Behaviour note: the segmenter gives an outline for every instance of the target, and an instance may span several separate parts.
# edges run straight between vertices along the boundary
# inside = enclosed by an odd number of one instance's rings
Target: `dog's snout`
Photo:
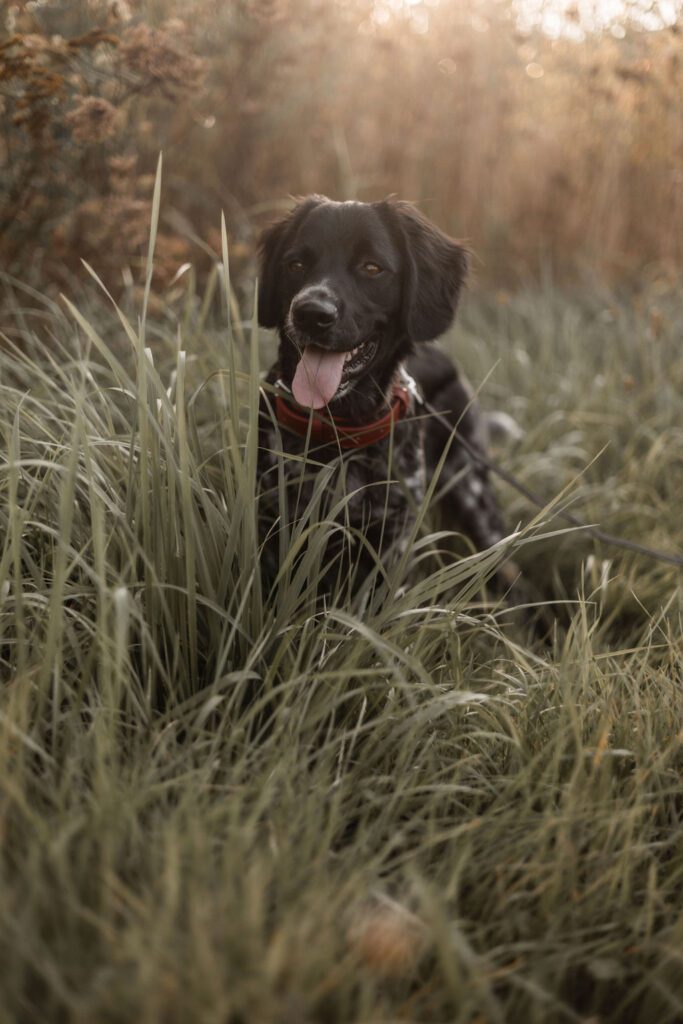
[[[314,335],[323,333],[331,328],[337,321],[339,314],[337,306],[331,299],[310,296],[306,296],[294,300],[291,309],[292,320],[297,328],[304,332]]]

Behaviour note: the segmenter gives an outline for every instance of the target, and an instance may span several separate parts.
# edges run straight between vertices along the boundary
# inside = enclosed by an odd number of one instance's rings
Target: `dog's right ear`
[[[258,318],[260,325],[266,328],[275,328],[281,324],[285,315],[281,290],[281,266],[287,243],[292,234],[310,210],[324,201],[324,197],[313,195],[299,202],[285,217],[271,225],[262,232],[258,245],[259,265]]]

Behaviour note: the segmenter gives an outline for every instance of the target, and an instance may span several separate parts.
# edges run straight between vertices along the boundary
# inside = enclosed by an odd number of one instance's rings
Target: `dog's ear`
[[[435,227],[409,202],[390,200],[379,204],[382,214],[389,223],[401,248],[404,266],[402,322],[410,339],[414,341],[427,341],[436,338],[450,326],[454,318],[469,262],[469,251]]]
[[[258,317],[260,325],[267,328],[279,327],[284,313],[282,296],[280,288],[282,259],[288,242],[293,232],[310,210],[324,201],[324,197],[314,195],[300,201],[285,217],[266,228],[261,234],[258,245],[259,266]]]

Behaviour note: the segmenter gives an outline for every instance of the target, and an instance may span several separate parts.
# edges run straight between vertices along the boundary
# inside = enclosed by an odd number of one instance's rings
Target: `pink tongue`
[[[300,405],[318,409],[331,402],[339,387],[346,356],[345,352],[330,352],[313,345],[304,347],[303,354],[297,366],[292,384],[292,389],[295,399]]]

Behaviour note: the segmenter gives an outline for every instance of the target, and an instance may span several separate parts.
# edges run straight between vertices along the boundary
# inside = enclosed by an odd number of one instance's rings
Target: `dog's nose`
[[[308,297],[293,301],[291,311],[292,319],[296,328],[311,335],[321,334],[325,332],[335,324],[338,318],[338,309],[332,301],[319,298]]]

